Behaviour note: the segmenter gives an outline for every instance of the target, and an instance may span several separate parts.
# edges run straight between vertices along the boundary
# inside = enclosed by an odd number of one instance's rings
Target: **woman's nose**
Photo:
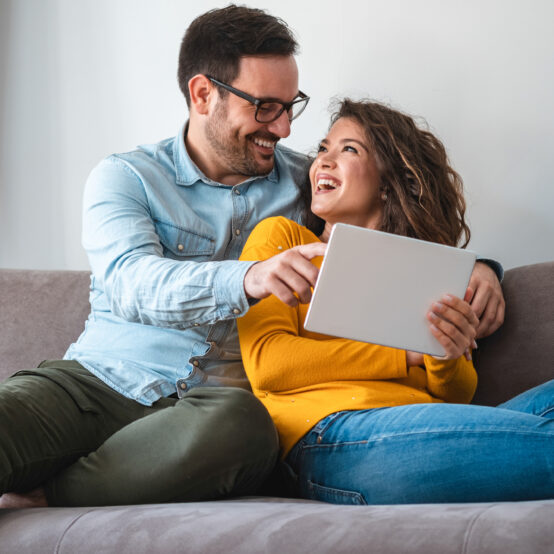
[[[328,151],[326,152],[320,153],[317,159],[318,159],[319,165],[322,167],[335,167],[336,163],[334,158]]]

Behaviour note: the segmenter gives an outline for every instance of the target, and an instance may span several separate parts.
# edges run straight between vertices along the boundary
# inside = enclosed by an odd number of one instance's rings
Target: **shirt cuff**
[[[504,275],[504,270],[502,265],[498,262],[494,260],[485,258],[481,258],[477,257],[476,262],[484,263],[494,271],[499,281],[502,282]]]
[[[219,310],[219,315],[220,319],[235,319],[244,316],[251,305],[246,295],[244,288],[244,278],[247,271],[258,261],[225,261],[221,265],[216,274],[214,281],[214,293]]]

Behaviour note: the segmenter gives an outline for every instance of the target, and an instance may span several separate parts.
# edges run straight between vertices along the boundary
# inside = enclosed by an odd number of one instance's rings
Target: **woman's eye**
[[[346,151],[356,153],[358,153],[358,151],[355,147],[347,145],[345,145],[343,150]]]
[[[323,152],[327,151],[326,150],[325,146],[321,144],[318,147],[317,151],[318,153]]]

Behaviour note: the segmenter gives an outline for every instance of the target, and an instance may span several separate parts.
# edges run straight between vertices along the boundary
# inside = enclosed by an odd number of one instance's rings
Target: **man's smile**
[[[263,154],[270,155],[274,153],[275,146],[278,142],[278,138],[275,139],[271,138],[264,138],[257,136],[251,136],[250,139],[255,145],[257,150]]]

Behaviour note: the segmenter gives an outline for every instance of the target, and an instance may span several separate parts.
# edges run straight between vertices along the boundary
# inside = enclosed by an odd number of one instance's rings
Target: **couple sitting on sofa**
[[[270,413],[279,432],[284,461],[298,477],[298,494],[329,501],[378,503],[533,498],[552,497],[552,384],[544,385],[497,408],[459,405],[471,401],[477,379],[469,355],[474,339],[494,331],[502,319],[502,300],[496,278],[485,264],[477,263],[465,299],[445,297],[429,308],[429,325],[447,353],[446,359],[309,334],[298,325],[318,273],[316,265],[332,224],[341,221],[453,245],[468,237],[460,179],[448,164],[443,146],[429,133],[418,129],[409,117],[374,103],[344,101],[311,168],[311,206],[318,219],[297,208],[308,163],[304,157],[278,145],[309,99],[299,91],[294,39],[284,23],[260,10],[230,6],[198,16],[184,35],[179,61],[179,82],[189,106],[190,120],[176,138],[105,159],[92,173],[85,190],[83,240],[91,265],[91,313],[84,332],[62,361],[46,361],[37,369],[21,371],[0,386],[0,506],[124,504],[198,500],[255,493],[274,466],[279,447]],[[237,320],[244,363],[254,391],[268,410],[248,391],[238,346]],[[309,230],[293,222],[311,222]]]

